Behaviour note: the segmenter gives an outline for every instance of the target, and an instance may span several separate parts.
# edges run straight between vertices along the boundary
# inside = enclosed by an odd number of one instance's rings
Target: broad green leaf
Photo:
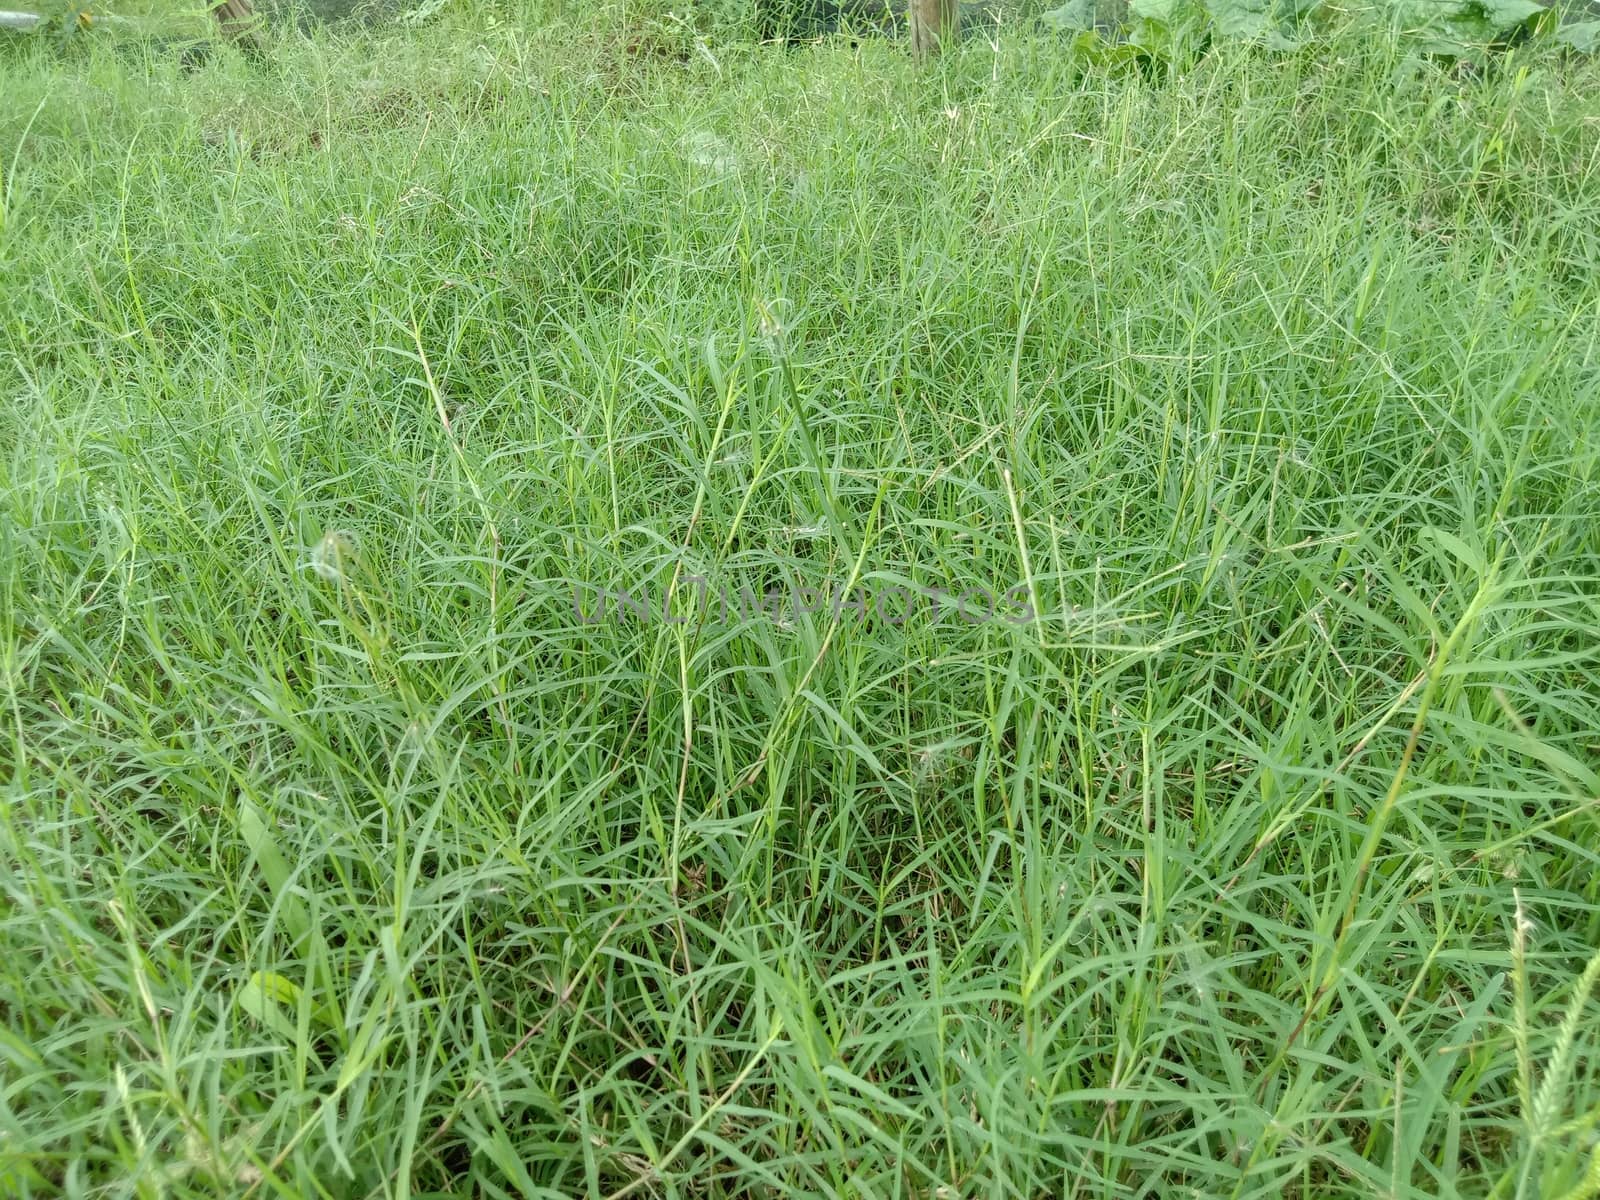
[[[1588,53],[1600,53],[1600,20],[1563,25],[1555,33],[1556,40],[1581,52]]]
[[[1396,24],[1404,31],[1424,36],[1424,48],[1437,53],[1460,53],[1494,40],[1543,12],[1544,8],[1533,0],[1395,0],[1390,11]]]
[[[1095,28],[1095,0],[1068,0],[1064,4],[1043,14],[1040,19],[1049,27],[1062,31],[1089,31]]]
[[[1215,23],[1217,32],[1223,36],[1252,38],[1265,33],[1271,22],[1269,0],[1208,0],[1208,9]]]
[[[1472,12],[1475,7],[1467,0],[1394,0],[1391,4],[1377,11],[1374,15],[1388,19],[1400,30],[1410,33],[1435,32],[1453,27]]]
[[[1483,10],[1488,22],[1497,33],[1505,32],[1544,12],[1545,8],[1534,0],[1483,0]]]
[[[1129,10],[1133,16],[1172,25],[1181,20],[1194,9],[1189,0],[1131,0]]]

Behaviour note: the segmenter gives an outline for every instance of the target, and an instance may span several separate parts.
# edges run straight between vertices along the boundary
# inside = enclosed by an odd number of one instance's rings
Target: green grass
[[[16,1196],[961,1197],[1594,1196],[1600,1095],[1600,305],[1600,68],[1530,50],[1479,76],[1358,40],[1276,57],[1236,46],[1154,76],[1089,70],[1049,41],[974,42],[922,74],[890,43],[759,52],[629,35],[605,15],[292,44],[260,72],[228,57],[188,76],[103,37],[0,61],[0,1191]],[[864,620],[852,609],[665,623],[577,618],[572,585],[659,590],[679,572],[727,586],[1022,588],[1040,621]]]

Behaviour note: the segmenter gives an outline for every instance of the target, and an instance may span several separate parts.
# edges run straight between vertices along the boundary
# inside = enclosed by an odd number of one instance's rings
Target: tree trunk
[[[219,0],[211,9],[224,38],[234,43],[252,57],[259,57],[265,50],[259,22],[254,12],[251,0]]]
[[[938,52],[944,42],[955,37],[959,23],[958,0],[908,0],[909,27],[913,50],[920,60]]]

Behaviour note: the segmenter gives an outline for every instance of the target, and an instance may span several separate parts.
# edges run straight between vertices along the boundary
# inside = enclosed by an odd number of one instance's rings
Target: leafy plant
[[[1070,0],[1042,16],[1047,26],[1066,31],[1097,30],[1159,52],[1187,42],[1214,37],[1254,40],[1278,47],[1292,46],[1319,27],[1348,18],[1348,10],[1327,0],[1129,0],[1125,24],[1108,20],[1106,0]],[[1459,54],[1512,37],[1549,18],[1549,10],[1535,0],[1389,0],[1361,12],[1356,17],[1376,31],[1395,33],[1417,42],[1423,51]],[[1571,24],[1556,32],[1558,39],[1579,50],[1592,50],[1600,39],[1600,21]]]

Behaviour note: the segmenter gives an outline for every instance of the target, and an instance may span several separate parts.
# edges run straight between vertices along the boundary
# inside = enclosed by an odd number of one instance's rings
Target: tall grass
[[[1091,70],[1048,41],[974,42],[921,75],[888,43],[763,53],[629,36],[605,15],[578,23],[295,42],[261,73],[226,58],[196,73],[105,43],[10,54],[0,95],[0,782],[0,1182],[15,1196],[1407,1196],[1594,1197],[1597,1186],[1600,793],[1600,71],[1528,51],[1479,76],[1360,41],[1275,57],[1234,47],[1154,75]],[[764,612],[693,605],[696,576],[711,589],[813,589],[876,600],[897,586],[1013,595],[991,620],[824,603]],[[655,617],[592,608],[603,589],[646,592]],[[662,622],[657,599],[673,585],[688,622]]]

